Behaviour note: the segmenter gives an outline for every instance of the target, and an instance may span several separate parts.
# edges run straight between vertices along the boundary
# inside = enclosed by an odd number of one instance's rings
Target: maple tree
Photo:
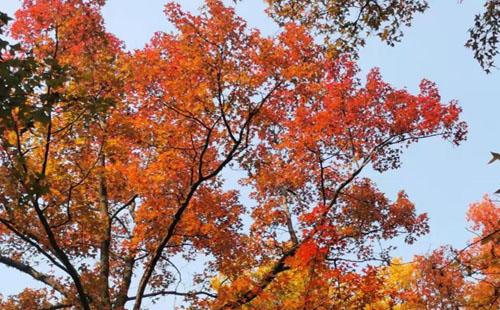
[[[467,247],[459,250],[451,247],[444,247],[435,251],[426,257],[417,257],[416,266],[420,273],[417,279],[418,286],[417,290],[425,300],[426,304],[438,308],[444,308],[451,305],[456,308],[475,309],[496,309],[500,304],[499,292],[500,288],[498,258],[500,254],[499,240],[500,236],[500,206],[486,196],[483,201],[471,205],[467,217],[471,225],[471,229],[476,235]]]
[[[299,0],[265,0],[269,5],[269,14],[280,23],[291,21],[298,22],[318,34],[322,35],[327,43],[337,52],[343,53],[348,52],[352,54],[357,52],[360,46],[364,46],[368,37],[375,35],[382,41],[392,46],[401,40],[403,33],[403,27],[411,26],[412,21],[417,14],[425,12],[429,6],[427,0],[406,0],[402,1],[382,0],[344,0],[340,1],[334,0],[319,1]]]
[[[323,37],[329,48],[336,53],[348,53],[356,55],[360,47],[365,45],[367,39],[371,36],[376,36],[383,42],[392,46],[403,38],[403,28],[411,26],[413,20],[417,14],[425,12],[429,7],[428,0],[405,0],[401,1],[385,0],[265,0],[269,5],[269,14],[277,21],[282,24],[290,21],[297,22]],[[494,67],[495,57],[499,54],[498,45],[500,29],[500,0],[484,0],[484,12],[475,15],[473,26],[468,29],[469,38],[464,45],[473,51],[473,56],[487,74]]]
[[[469,30],[469,38],[465,46],[469,48],[474,52],[474,57],[488,74],[495,65],[495,58],[499,52],[499,46],[498,46],[500,31],[500,1],[496,0],[487,0],[484,4],[484,11],[480,14],[476,14],[474,20],[474,25]]]
[[[471,231],[477,234],[464,249],[455,249],[449,246],[439,248],[424,256],[415,256],[411,262],[404,262],[398,258],[391,259],[381,266],[358,265],[357,270],[327,266],[321,261],[316,261],[312,268],[295,268],[285,271],[280,281],[271,285],[253,301],[247,309],[362,309],[373,310],[394,309],[399,310],[412,309],[496,309],[500,304],[498,265],[500,231],[499,226],[499,205],[486,196],[482,201],[471,205],[467,216],[471,226]],[[218,278],[211,284],[221,295],[229,288]],[[270,269],[264,266],[252,275],[257,280]],[[344,262],[357,263],[365,262],[345,259]]]
[[[500,288],[498,258],[500,254],[499,240],[500,236],[500,206],[489,197],[485,196],[482,201],[470,205],[467,217],[470,224],[470,231],[476,235],[465,248],[457,249],[446,245],[424,256],[416,256],[412,263],[404,264],[397,262],[385,272],[385,277],[398,279],[404,285],[397,287],[403,297],[399,301],[403,307],[409,305],[415,308],[450,309],[496,309],[500,304],[499,292]]]
[[[105,29],[101,13],[104,0],[25,0],[8,32],[20,45],[1,40],[0,185],[0,262],[44,284],[46,289],[28,289],[1,302],[4,309],[124,309],[127,304],[139,310],[146,299],[169,295],[182,296],[191,308],[234,309],[239,308],[282,309],[313,308],[328,299],[340,306],[348,304],[354,309],[379,302],[391,291],[392,296],[414,296],[383,278],[394,271],[379,267],[390,261],[390,248],[379,249],[379,243],[401,236],[408,244],[429,231],[426,214],[417,214],[414,205],[403,191],[391,200],[362,172],[369,167],[381,172],[400,167],[400,155],[409,145],[436,135],[457,144],[465,139],[466,127],[459,117],[461,111],[456,102],[443,103],[435,84],[423,79],[418,95],[388,85],[374,68],[362,82],[357,65],[346,57],[336,57],[317,44],[304,26],[288,22],[276,37],[264,37],[219,0],[207,0],[199,16],[184,12],[175,2],[165,5],[165,13],[177,31],[170,33],[158,32],[143,49],[126,53],[122,43]],[[177,291],[176,284],[183,275],[176,266],[179,261],[198,262],[200,269],[192,277],[189,291]],[[481,269],[485,258],[495,268],[486,246],[472,246],[462,265]],[[227,173],[232,169],[241,170],[239,187],[229,190]],[[482,207],[471,213],[471,220],[483,224]],[[244,203],[242,191],[249,191],[252,203]],[[480,288],[473,295],[487,299]],[[7,23],[7,16],[1,15],[2,27]]]

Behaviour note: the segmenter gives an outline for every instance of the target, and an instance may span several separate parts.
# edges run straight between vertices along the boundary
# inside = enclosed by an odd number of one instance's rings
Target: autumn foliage
[[[101,13],[104,0],[25,0],[7,33],[21,44],[17,47],[2,40],[0,138],[0,262],[41,282],[46,289],[30,289],[1,301],[1,309],[126,309],[140,309],[146,299],[172,295],[184,297],[186,307],[194,309],[442,309],[454,304],[472,309],[498,303],[498,206],[488,198],[471,208],[469,218],[480,237],[462,252],[444,248],[406,265],[390,256],[389,249],[379,249],[379,244],[401,236],[408,244],[429,231],[426,214],[418,214],[405,191],[389,198],[362,172],[370,167],[382,173],[399,167],[402,152],[413,143],[436,136],[457,144],[465,139],[466,130],[457,102],[443,102],[435,84],[424,79],[417,94],[388,85],[375,68],[363,79],[355,63],[344,57],[335,57],[316,42],[305,27],[287,22],[276,37],[264,37],[219,0],[207,0],[199,16],[184,12],[178,4],[168,3],[164,13],[176,29],[173,33],[158,32],[143,49],[127,52],[122,43],[105,29]],[[183,276],[176,265],[183,261],[198,267],[195,272]],[[186,291],[176,290],[181,277],[192,286]]]

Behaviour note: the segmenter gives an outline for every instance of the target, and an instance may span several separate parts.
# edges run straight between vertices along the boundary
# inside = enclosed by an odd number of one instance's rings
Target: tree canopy
[[[292,21],[297,22],[323,37],[329,49],[336,53],[349,53],[355,57],[360,46],[364,46],[369,36],[376,36],[383,42],[391,46],[400,41],[403,36],[404,28],[411,26],[415,17],[430,8],[427,0],[293,0],[265,0],[270,4],[269,13],[275,20],[282,24]],[[476,59],[485,72],[490,73],[495,66],[495,59],[499,52],[500,16],[500,0],[484,0],[484,11],[475,16],[472,26],[468,30],[469,38],[464,45],[472,50],[474,59]]]
[[[0,262],[44,284],[44,289],[31,288],[0,301],[1,309],[141,309],[145,299],[174,295],[183,297],[188,309],[381,309],[414,309],[416,305],[438,309],[454,305],[471,309],[498,305],[498,233],[498,206],[488,198],[470,208],[469,219],[479,235],[468,248],[458,251],[446,247],[406,265],[390,256],[391,247],[379,246],[399,236],[409,243],[429,231],[427,214],[419,214],[403,189],[396,197],[388,197],[363,173],[369,166],[382,173],[399,168],[402,153],[411,145],[428,138],[441,138],[458,146],[466,137],[467,127],[460,117],[461,109],[456,101],[443,102],[435,84],[424,79],[417,94],[390,86],[375,68],[363,80],[353,59],[326,50],[301,23],[284,23],[278,36],[266,37],[251,27],[221,0],[207,0],[198,16],[184,11],[175,2],[165,5],[166,18],[176,27],[174,33],[158,32],[143,49],[127,53],[122,42],[106,30],[101,13],[104,0],[24,0],[7,32],[18,44],[0,40]],[[177,266],[178,261],[195,262],[201,267],[190,278],[191,289],[179,292],[176,283],[187,276]],[[238,189],[227,189],[229,169],[240,170]],[[9,19],[2,13],[0,34],[4,34]],[[381,39],[394,40],[398,35],[390,29]],[[253,204],[244,203],[242,191],[249,191]]]

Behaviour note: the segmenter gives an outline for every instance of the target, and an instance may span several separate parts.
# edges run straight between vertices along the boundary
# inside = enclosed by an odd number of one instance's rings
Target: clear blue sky
[[[484,1],[467,0],[460,3],[456,0],[432,0],[430,10],[416,18],[412,28],[407,29],[402,43],[393,48],[385,46],[377,41],[370,41],[362,51],[359,63],[364,72],[373,67],[379,67],[385,79],[393,85],[415,91],[421,79],[426,78],[436,82],[445,101],[457,98],[464,110],[463,117],[469,124],[469,139],[459,148],[439,140],[427,141],[411,147],[404,156],[402,168],[384,175],[372,174],[378,185],[392,197],[401,189],[405,189],[420,211],[430,214],[431,233],[411,247],[404,246],[395,253],[408,258],[417,253],[422,254],[442,244],[450,244],[462,247],[471,236],[466,230],[465,214],[469,203],[480,200],[485,193],[493,193],[500,185],[500,165],[486,166],[490,150],[500,150],[500,70],[493,70],[492,74],[486,75],[472,57],[471,52],[462,46],[467,38],[467,30],[473,22],[474,14],[480,12]],[[172,30],[163,16],[162,10],[166,0],[109,0],[103,12],[108,29],[124,41],[129,49],[141,48],[156,30]],[[249,21],[250,26],[257,27],[265,34],[272,35],[278,28],[265,16],[263,0],[246,0],[238,6],[238,12]],[[28,283],[25,277],[0,266],[0,293],[7,294],[15,292]],[[1,0],[0,10],[12,13],[20,5],[18,0]],[[200,4],[201,0],[180,0],[185,9],[195,10]],[[164,309],[165,307],[157,306],[150,309]]]

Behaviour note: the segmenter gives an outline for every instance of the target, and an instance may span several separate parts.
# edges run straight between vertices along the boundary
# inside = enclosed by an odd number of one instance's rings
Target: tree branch
[[[0,255],[0,263],[17,270],[32,277],[32,278],[41,282],[45,284],[54,289],[66,297],[68,293],[65,286],[59,283],[55,277],[45,274],[36,270],[30,266],[24,263],[16,261],[6,256]]]
[[[167,291],[159,291],[161,292],[148,293],[143,295],[143,298],[150,298],[158,296],[172,295],[188,297],[193,297],[197,296],[202,295],[212,298],[217,298],[217,295],[215,294],[203,291],[195,292],[187,292]],[[127,301],[132,301],[136,299],[135,295],[134,297],[127,297]]]

